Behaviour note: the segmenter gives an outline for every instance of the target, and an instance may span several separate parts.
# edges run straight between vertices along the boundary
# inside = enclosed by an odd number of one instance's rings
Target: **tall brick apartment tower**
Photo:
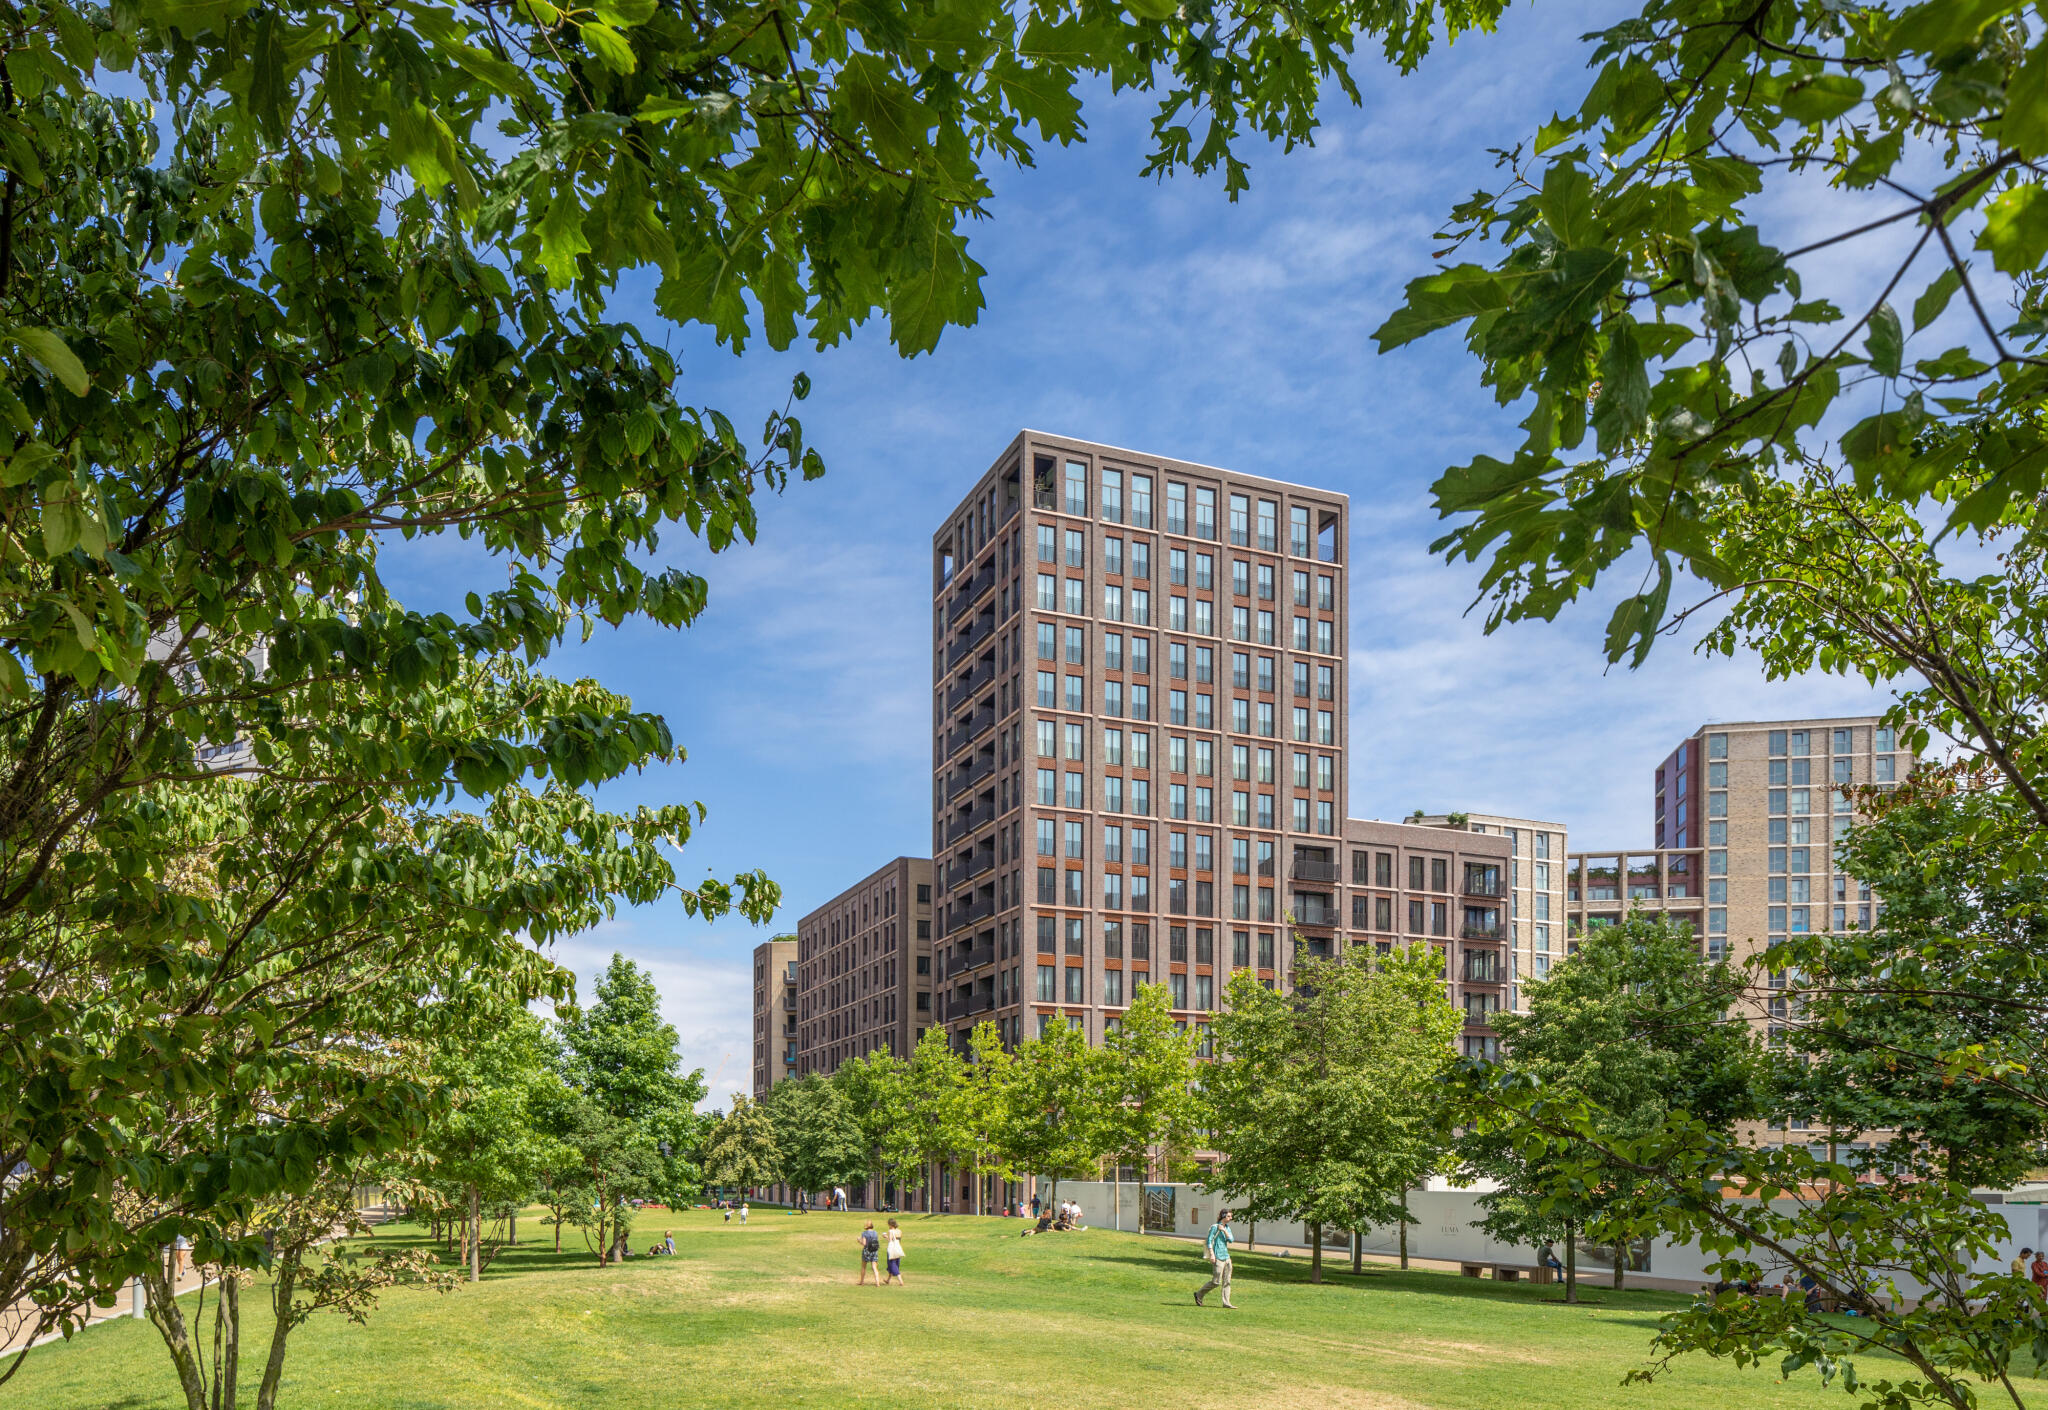
[[[1337,949],[1343,910],[1341,855],[1346,806],[1347,497],[1326,491],[1028,430],[1019,434],[946,519],[933,538],[934,1015],[960,1042],[984,1018],[1014,1044],[1064,1013],[1097,1042],[1142,981],[1167,983],[1185,1020],[1203,1026],[1236,968],[1280,984],[1292,965],[1289,919],[1312,951]]]

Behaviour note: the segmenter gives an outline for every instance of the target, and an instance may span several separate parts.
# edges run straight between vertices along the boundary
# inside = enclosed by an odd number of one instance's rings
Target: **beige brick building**
[[[1461,827],[1476,834],[1501,836],[1508,841],[1507,900],[1508,962],[1510,981],[1506,1007],[1527,1009],[1520,987],[1527,979],[1546,978],[1550,965],[1565,954],[1566,926],[1565,883],[1569,836],[1563,823],[1475,812],[1469,813],[1424,815],[1411,820],[1426,826]]]
[[[752,1053],[752,1094],[758,1100],[776,1083],[798,1075],[798,1003],[797,941],[795,936],[779,936],[754,947],[751,976],[753,1005]]]
[[[933,864],[927,859],[898,857],[805,916],[798,925],[797,972],[798,1075],[830,1074],[846,1059],[883,1049],[906,1058],[932,1020],[932,964]]]

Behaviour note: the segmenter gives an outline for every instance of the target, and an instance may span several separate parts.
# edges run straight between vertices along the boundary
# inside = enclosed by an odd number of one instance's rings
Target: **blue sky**
[[[631,625],[556,659],[556,669],[594,675],[667,716],[690,761],[606,787],[605,803],[701,799],[710,815],[680,863],[686,878],[763,867],[782,884],[787,902],[775,928],[693,921],[674,906],[643,907],[556,949],[587,981],[618,949],[652,969],[689,1060],[714,1077],[713,1101],[749,1081],[747,966],[751,947],[891,857],[929,850],[928,547],[936,523],[1021,427],[1029,426],[1346,491],[1353,499],[1350,788],[1354,815],[1396,818],[1418,808],[1502,811],[1566,821],[1576,846],[1640,845],[1648,839],[1651,770],[1676,741],[1705,720],[1872,710],[1883,698],[1835,677],[1769,685],[1753,662],[1704,659],[1669,641],[1641,671],[1606,670],[1598,648],[1604,604],[1487,636],[1466,612],[1478,572],[1432,559],[1428,486],[1444,466],[1513,444],[1515,412],[1496,409],[1457,337],[1441,335],[1382,359],[1369,340],[1407,280],[1430,269],[1431,237],[1454,202],[1499,179],[1486,149],[1520,143],[1558,106],[1575,106],[1588,78],[1578,37],[1610,8],[1555,3],[1514,9],[1498,34],[1467,39],[1405,78],[1372,60],[1360,64],[1364,107],[1335,106],[1314,149],[1255,154],[1252,191],[1231,205],[1217,180],[1139,178],[1149,106],[1140,95],[1092,103],[1087,146],[1044,153],[1036,170],[1004,173],[971,251],[988,271],[980,324],[947,333],[935,355],[902,361],[874,327],[838,350],[728,355],[698,330],[671,330],[689,397],[754,429],[801,369],[816,385],[800,414],[829,474],[763,504],[759,544],[715,558],[678,538],[673,557],[711,580],[711,610],[685,634]],[[473,566],[454,556],[424,562],[416,596],[461,591]],[[641,287],[623,292],[613,313],[659,328]]]

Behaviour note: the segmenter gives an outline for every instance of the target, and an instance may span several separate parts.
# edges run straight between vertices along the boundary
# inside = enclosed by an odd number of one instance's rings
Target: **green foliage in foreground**
[[[1099,1231],[1020,1240],[1017,1220],[916,1216],[905,1218],[906,1287],[856,1289],[858,1215],[803,1215],[758,1206],[745,1230],[706,1212],[646,1213],[637,1246],[673,1228],[681,1256],[602,1268],[534,1240],[502,1253],[482,1282],[441,1295],[399,1289],[365,1327],[319,1316],[298,1332],[280,1403],[288,1407],[354,1404],[386,1410],[479,1410],[513,1403],[531,1410],[664,1410],[681,1403],[713,1410],[785,1410],[792,1405],[898,1410],[1126,1410],[1130,1405],[1174,1403],[1224,1410],[1323,1405],[1349,1410],[1496,1410],[1505,1403],[1534,1410],[1818,1410],[1841,1403],[1808,1372],[1781,1383],[1773,1373],[1695,1360],[1648,1388],[1619,1384],[1678,1295],[1625,1291],[1578,1310],[1555,1304],[1556,1290],[1373,1267],[1310,1286],[1306,1258],[1238,1252],[1236,1313],[1194,1308],[1189,1295],[1205,1274],[1197,1243]],[[9,1393],[37,1410],[170,1410],[181,1403],[153,1332],[125,1321],[33,1353]]]

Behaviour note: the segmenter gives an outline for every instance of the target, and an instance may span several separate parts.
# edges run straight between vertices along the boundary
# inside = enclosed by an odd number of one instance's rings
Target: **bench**
[[[1526,1265],[1480,1261],[1476,1262],[1460,1262],[1461,1276],[1477,1279],[1491,1276],[1494,1281],[1518,1281],[1524,1279],[1539,1284],[1549,1284],[1552,1280],[1552,1271],[1547,1267],[1539,1265]]]

